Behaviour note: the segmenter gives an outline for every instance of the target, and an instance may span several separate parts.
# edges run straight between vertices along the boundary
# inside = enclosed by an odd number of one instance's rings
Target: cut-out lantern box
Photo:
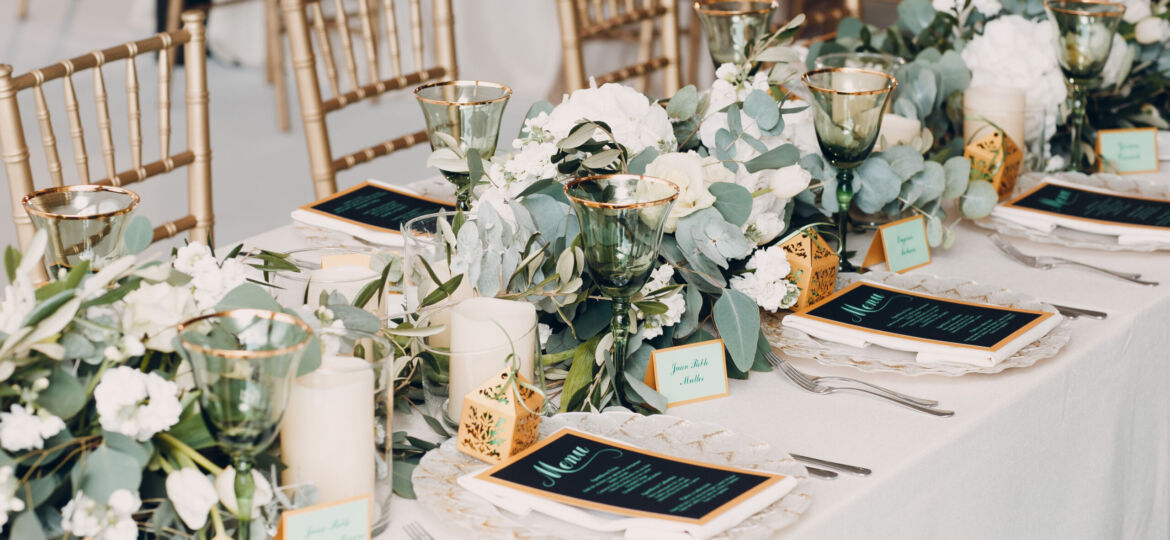
[[[505,392],[501,391],[509,377],[509,370],[505,369],[490,378],[465,396],[457,438],[457,448],[463,453],[490,463],[498,463],[526,449],[537,441],[540,418],[538,414],[543,404],[543,397],[535,391],[514,383],[509,386]]]
[[[815,229],[811,227],[806,227],[790,235],[779,244],[785,252],[792,269],[788,279],[795,281],[801,291],[797,302],[791,309],[798,310],[814,304],[832,294],[835,288],[839,258]]]
[[[967,143],[964,154],[971,162],[970,180],[985,180],[991,183],[1002,200],[1012,192],[1021,169],[1022,159],[1022,152],[1018,144],[999,129]]]

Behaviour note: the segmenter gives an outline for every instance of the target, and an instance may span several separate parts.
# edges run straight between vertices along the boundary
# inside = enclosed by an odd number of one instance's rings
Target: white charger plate
[[[804,332],[781,324],[782,315],[764,313],[761,321],[764,333],[768,341],[789,357],[814,360],[826,366],[847,366],[870,372],[890,372],[913,376],[922,375],[960,376],[971,373],[993,374],[1011,368],[1028,367],[1043,359],[1053,357],[1070,340],[1069,321],[1065,319],[1051,331],[995,366],[980,366],[958,363],[919,364],[915,360],[915,353],[890,349],[874,345],[859,348],[814,338]],[[1055,312],[1055,309],[1030,296],[999,287],[981,284],[968,280],[919,274],[904,275],[886,272],[871,272],[863,275],[848,273],[838,275],[837,289],[843,288],[857,281],[866,280],[905,290],[954,299],[1013,308]]]
[[[611,411],[602,413],[566,413],[542,419],[539,432],[545,438],[565,426],[634,445],[643,449],[707,463],[773,472],[797,478],[799,485],[781,499],[715,538],[741,539],[772,538],[782,530],[796,522],[811,503],[807,470],[786,453],[756,439],[732,432],[719,426],[666,415],[645,416],[623,411]],[[413,474],[414,490],[419,502],[443,519],[456,523],[474,532],[475,538],[523,539],[558,538],[577,540],[622,538],[621,533],[604,533],[575,526],[534,511],[523,518],[497,508],[486,500],[459,486],[456,480],[461,476],[484,468],[485,464],[458,451],[455,439],[450,439],[423,457]]]

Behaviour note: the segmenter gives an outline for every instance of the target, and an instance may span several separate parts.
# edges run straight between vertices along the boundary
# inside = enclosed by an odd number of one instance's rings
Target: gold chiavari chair
[[[21,20],[27,18],[28,12],[28,0],[18,0],[18,16]]]
[[[358,8],[363,53],[358,56],[347,10],[342,0],[335,0],[332,21],[339,38],[335,43],[330,36],[329,21],[322,7],[323,0],[281,0],[286,31],[288,36],[305,133],[315,194],[319,199],[336,192],[336,176],[339,172],[428,140],[425,129],[389,140],[340,157],[334,157],[325,116],[348,106],[392,91],[407,90],[427,81],[454,79],[457,73],[451,0],[435,0],[431,2],[434,39],[433,65],[429,67],[425,64],[421,0],[409,0],[410,48],[413,71],[405,72],[399,44],[398,18],[393,0],[383,0],[375,5],[359,0]],[[319,81],[317,59],[314,49],[319,51],[330,98],[326,97]],[[386,43],[391,74],[381,75],[382,52],[378,43]],[[384,19],[387,34],[384,40],[378,38],[379,18]],[[344,72],[339,74],[337,56],[339,52]],[[360,76],[363,69],[367,83]]]
[[[801,31],[802,37],[814,41],[824,38],[829,34],[835,34],[839,22],[847,17],[862,18],[861,0],[814,0],[806,2],[805,0],[791,0],[789,12],[789,19],[799,13],[805,13],[806,19]]]
[[[672,96],[681,86],[680,50],[677,5],[676,0],[557,0],[562,40],[564,78],[566,90],[571,91],[586,87],[588,83],[583,55],[584,42],[593,38],[620,36],[621,29],[637,24],[639,50],[636,64],[593,77],[598,85],[643,76],[661,70],[664,78],[662,91],[665,96]],[[653,56],[655,38],[661,41],[660,55]]]
[[[61,187],[64,183],[62,164],[43,86],[54,81],[61,81],[77,173],[82,184],[125,186],[187,166],[188,215],[156,227],[153,234],[155,241],[189,230],[191,239],[206,242],[212,241],[213,221],[210,158],[210,141],[206,68],[204,14],[198,10],[182,14],[183,27],[177,31],[161,33],[153,37],[94,52],[15,76],[10,65],[0,65],[0,147],[9,185],[14,219],[22,248],[31,239],[34,229],[21,204],[21,197],[36,190],[17,96],[26,91],[33,95],[43,148],[52,185]],[[160,155],[156,161],[144,163],[142,152],[143,135],[136,58],[156,51],[159,57],[158,100]],[[131,167],[120,172],[115,162],[115,152],[108,104],[109,100],[103,67],[120,59],[126,62],[126,89]],[[104,177],[93,182],[73,76],[87,70],[92,73]],[[169,58],[178,45],[185,45],[187,150],[171,153],[171,73]]]

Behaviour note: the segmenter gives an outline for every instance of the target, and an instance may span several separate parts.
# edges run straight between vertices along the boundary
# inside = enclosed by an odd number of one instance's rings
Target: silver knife
[[[869,476],[872,472],[870,469],[862,467],[844,464],[796,454],[790,454],[791,458],[810,464],[837,470],[859,476]]]
[[[836,479],[838,477],[838,473],[828,470],[818,468],[814,467],[806,467],[806,469],[810,475],[821,479],[828,480]]]
[[[1062,315],[1073,320],[1079,317],[1084,317],[1101,320],[1106,319],[1108,314],[1104,312],[1096,311],[1082,308],[1078,308],[1049,303],[1049,304]]]

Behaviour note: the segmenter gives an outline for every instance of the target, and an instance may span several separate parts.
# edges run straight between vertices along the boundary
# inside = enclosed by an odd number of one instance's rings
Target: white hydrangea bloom
[[[665,327],[672,326],[680,322],[686,308],[684,296],[677,291],[663,298],[654,299],[666,305],[667,309],[665,314],[648,316],[638,311],[638,318],[643,320],[642,334],[645,339],[651,339],[661,335]],[[657,290],[672,284],[671,279],[674,273],[674,268],[664,264],[653,271],[647,282],[639,292],[643,295],[647,295]]]
[[[607,83],[598,88],[588,88],[575,91],[553,110],[543,128],[557,141],[568,136],[573,127],[583,120],[602,122],[609,126],[617,142],[636,154],[647,148],[657,148],[661,151],[670,151],[677,145],[669,118],[665,109],[631,87],[613,83]],[[604,135],[599,131],[594,137],[604,139]]]
[[[125,489],[120,489],[113,492],[105,505],[100,505],[88,497],[83,491],[78,491],[62,510],[62,525],[63,530],[78,538],[88,538],[92,540],[135,540],[138,536],[138,527],[132,516],[141,506],[141,501],[137,494]]]
[[[773,246],[763,249],[757,250],[744,267],[754,271],[759,277],[767,281],[774,281],[785,280],[791,271],[791,267],[787,260],[787,256],[784,250],[779,246]]]
[[[7,412],[0,412],[0,447],[11,452],[44,448],[45,440],[55,435],[65,428],[64,422],[59,418],[43,410],[38,411],[31,404],[27,407],[14,403]]]
[[[199,242],[192,242],[178,250],[172,264],[175,269],[188,275],[193,276],[203,272],[212,267],[217,267],[218,263],[207,245]]]
[[[0,532],[3,532],[4,527],[8,520],[8,514],[22,512],[25,508],[25,503],[17,494],[20,484],[19,479],[14,473],[14,468],[11,466],[4,466],[0,468]]]
[[[163,378],[155,373],[145,373],[127,366],[119,366],[105,372],[94,391],[94,396],[101,426],[105,429],[144,441],[148,440],[157,433],[165,430],[178,422],[182,408],[177,398],[178,388],[176,384]]]

